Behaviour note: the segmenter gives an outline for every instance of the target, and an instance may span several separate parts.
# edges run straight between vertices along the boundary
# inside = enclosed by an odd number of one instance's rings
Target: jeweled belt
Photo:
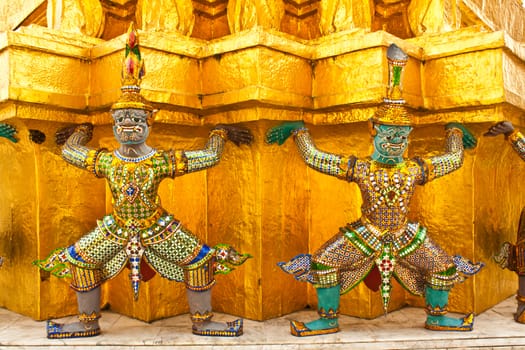
[[[117,224],[121,227],[128,227],[133,224],[137,226],[137,228],[141,229],[151,227],[155,223],[166,213],[162,208],[157,208],[153,214],[146,218],[141,219],[132,217],[132,218],[125,219],[119,216],[115,213],[112,214]]]

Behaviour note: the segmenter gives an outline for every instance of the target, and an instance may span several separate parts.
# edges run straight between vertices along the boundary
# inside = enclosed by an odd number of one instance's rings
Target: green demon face
[[[128,145],[144,143],[149,135],[149,128],[147,121],[150,112],[140,109],[119,109],[113,111],[112,115],[114,122],[113,131],[116,138],[119,143]]]
[[[408,137],[413,128],[409,126],[399,126],[375,124],[374,127],[376,134],[373,141],[374,151],[372,155],[372,159],[385,164],[396,164],[403,161],[403,155],[408,145]]]

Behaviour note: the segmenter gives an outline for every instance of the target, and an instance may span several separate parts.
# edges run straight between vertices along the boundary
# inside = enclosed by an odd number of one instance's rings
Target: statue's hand
[[[93,127],[92,123],[85,123],[78,125],[72,125],[61,128],[55,132],[55,143],[60,146],[64,144],[71,135],[76,132],[79,134],[79,141],[84,144],[90,141],[92,137]]]
[[[463,140],[463,147],[466,149],[472,149],[476,147],[477,143],[477,141],[474,135],[463,125],[459,123],[450,123],[446,125],[446,129],[455,128],[459,129],[462,131],[463,135],[462,142]]]
[[[2,123],[0,123],[0,137],[2,137],[6,138],[15,143],[19,141],[18,140],[14,135],[15,135],[17,131],[15,127],[11,125]]]
[[[40,130],[34,129],[29,129],[29,137],[31,141],[37,144],[41,144],[45,141],[46,137],[46,135],[42,132]]]
[[[304,127],[304,121],[296,121],[294,122],[285,122],[279,125],[269,129],[266,134],[266,142],[269,144],[276,143],[281,146],[290,136],[293,131]]]
[[[242,144],[246,144],[248,145],[252,143],[253,139],[253,135],[250,130],[250,129],[243,127],[232,125],[220,124],[215,127],[217,129],[222,129],[226,131],[228,138],[228,140],[232,141],[235,145],[239,146]]]
[[[514,130],[514,128],[511,122],[509,121],[502,121],[490,127],[487,132],[482,135],[485,136],[492,136],[490,137],[496,136],[500,134],[504,134],[506,136],[510,135]]]

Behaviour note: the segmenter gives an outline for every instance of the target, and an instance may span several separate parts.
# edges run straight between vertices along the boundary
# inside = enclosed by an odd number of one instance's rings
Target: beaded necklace
[[[152,150],[148,153],[142,156],[138,157],[128,157],[121,155],[119,151],[117,150],[114,151],[114,155],[119,159],[125,162],[127,162],[138,163],[147,159],[151,157],[156,153],[156,149],[152,148]]]

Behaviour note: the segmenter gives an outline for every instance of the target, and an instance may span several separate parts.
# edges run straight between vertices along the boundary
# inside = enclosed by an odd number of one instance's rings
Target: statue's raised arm
[[[494,260],[501,268],[508,269],[515,272],[518,276],[517,307],[514,316],[515,321],[519,323],[525,323],[525,255],[525,208],[523,208],[520,217],[517,233],[517,238],[515,243],[506,241],[500,246],[500,251],[493,256]],[[503,134],[507,140],[511,143],[512,147],[524,161],[525,159],[525,137],[520,131],[514,128],[512,122],[508,121],[501,121],[491,126],[485,134],[483,135],[487,137],[494,137]]]
[[[225,142],[229,140],[238,146],[242,144],[250,144],[253,140],[253,136],[249,129],[242,127],[231,125],[219,124],[211,130],[207,143],[204,149],[199,150],[181,151],[175,152],[175,157],[180,158],[183,163],[183,165],[179,174],[185,173],[189,173],[209,168],[219,163],[224,148]]]
[[[523,134],[518,130],[514,128],[513,124],[509,121],[502,121],[490,127],[488,131],[483,135],[493,137],[501,134],[505,135],[505,137],[511,144],[513,148],[524,161],[525,159],[525,138]]]
[[[446,140],[445,153],[425,159],[418,159],[418,162],[423,166],[424,170],[423,183],[427,182],[448,174],[460,168],[463,163],[464,149],[470,149],[475,147],[477,143],[476,139],[468,129],[461,124],[457,123],[450,123],[445,126],[446,132]]]
[[[270,144],[275,143],[282,145],[292,134],[300,154],[303,159],[308,166],[322,173],[337,177],[343,179],[347,178],[348,169],[350,169],[356,157],[347,157],[340,155],[327,152],[317,148],[308,130],[302,121],[285,122],[268,130],[266,136],[266,142]]]
[[[91,124],[86,123],[76,126],[68,126],[58,130],[55,135],[56,144],[63,144],[62,149],[62,158],[67,162],[79,168],[92,171],[97,151],[85,145],[92,139],[93,127]]]

